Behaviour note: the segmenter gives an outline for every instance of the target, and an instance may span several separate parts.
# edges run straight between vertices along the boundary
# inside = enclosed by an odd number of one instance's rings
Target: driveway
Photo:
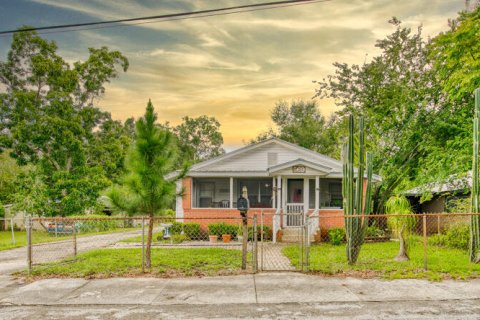
[[[478,319],[480,314],[480,280],[431,282],[423,280],[396,280],[390,281],[374,279],[331,278],[288,272],[219,277],[163,279],[149,278],[124,278],[93,280],[79,279],[50,279],[23,284],[6,277],[0,278],[0,319],[7,319],[147,319],[170,318],[183,319],[188,318],[203,319],[222,318],[303,319],[307,318],[342,319]]]
[[[59,260],[73,255],[73,239],[34,245],[32,249],[32,258],[35,263],[41,263]],[[139,235],[141,234],[141,230],[135,230],[137,231],[121,232],[81,237],[77,237],[77,252],[82,252],[109,246],[123,239]],[[0,275],[5,275],[20,269],[26,268],[27,264],[27,258],[26,247],[22,247],[22,248],[0,251]]]

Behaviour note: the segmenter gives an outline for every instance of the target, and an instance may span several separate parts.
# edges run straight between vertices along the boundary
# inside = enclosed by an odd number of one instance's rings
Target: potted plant
[[[209,235],[209,242],[212,243],[216,243],[218,239],[218,236],[216,235]]]
[[[281,242],[282,240],[283,233],[282,229],[279,229],[276,234],[276,240],[277,242]]]
[[[243,242],[243,230],[241,226],[238,228],[237,235],[237,239],[239,242]]]
[[[231,240],[231,235],[229,234],[223,234],[222,237],[223,242],[225,243],[229,243]]]

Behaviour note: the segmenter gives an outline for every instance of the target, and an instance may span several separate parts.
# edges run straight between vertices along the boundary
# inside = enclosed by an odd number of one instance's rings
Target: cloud
[[[455,16],[463,5],[462,1],[440,0],[420,1],[360,0],[337,1],[195,19],[150,23],[128,27],[83,31],[69,41],[58,43],[61,50],[66,53],[71,61],[85,57],[86,47],[106,45],[126,54],[130,61],[130,70],[108,85],[105,95],[98,104],[118,119],[142,116],[148,99],[152,99],[161,120],[177,124],[184,115],[197,116],[204,114],[216,117],[222,124],[221,128],[227,146],[237,146],[271,126],[269,114],[276,101],[298,98],[310,99],[314,94],[315,86],[311,81],[321,79],[334,72],[332,62],[360,63],[379,52],[374,46],[376,39],[383,38],[395,29],[387,22],[394,15],[414,29],[422,23],[425,35],[433,35],[447,28],[447,19]],[[78,14],[82,21],[89,21],[124,18],[236,5],[254,2],[249,0],[193,1],[126,0],[122,1],[34,0],[34,2],[72,14]],[[328,115],[339,109],[332,100],[323,100],[318,102],[322,113]]]

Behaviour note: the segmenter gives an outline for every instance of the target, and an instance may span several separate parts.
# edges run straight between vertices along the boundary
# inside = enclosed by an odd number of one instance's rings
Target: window
[[[320,179],[320,208],[343,208],[342,184],[342,179]]]
[[[243,187],[246,187],[248,196],[249,204],[251,208],[272,208],[272,178],[243,178],[241,179],[236,179],[237,193],[235,200],[239,198],[242,194]]]
[[[230,208],[230,185],[229,178],[197,178],[193,180],[193,208]]]

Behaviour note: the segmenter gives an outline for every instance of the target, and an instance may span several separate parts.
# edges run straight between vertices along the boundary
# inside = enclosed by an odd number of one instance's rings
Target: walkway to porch
[[[261,270],[272,271],[293,271],[297,269],[291,264],[289,259],[282,253],[282,249],[289,244],[275,243],[264,243],[259,245],[258,252],[259,258],[258,256],[259,267]],[[259,247],[263,245],[263,250]],[[262,258],[262,251],[264,256]],[[262,266],[262,260],[263,262],[263,269]]]

